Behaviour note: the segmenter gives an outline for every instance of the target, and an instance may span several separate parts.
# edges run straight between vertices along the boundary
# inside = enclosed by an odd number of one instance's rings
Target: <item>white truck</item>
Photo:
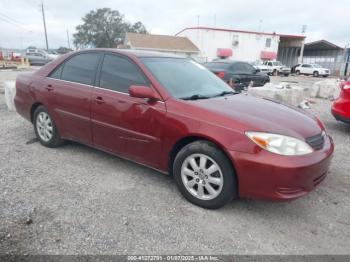
[[[307,75],[312,75],[315,77],[321,76],[326,77],[330,75],[330,70],[321,66],[317,64],[299,64],[295,69],[295,73],[298,75],[302,74]]]
[[[266,61],[262,64],[268,68],[268,73],[275,76],[280,75],[289,76],[291,72],[291,68],[282,64],[280,61]]]

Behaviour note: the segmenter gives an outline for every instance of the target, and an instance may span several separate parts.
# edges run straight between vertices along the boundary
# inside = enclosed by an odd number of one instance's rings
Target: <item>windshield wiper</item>
[[[230,91],[224,91],[212,97],[218,97],[227,95],[232,94],[237,94],[240,92]]]
[[[195,100],[202,99],[206,99],[210,98],[209,96],[205,96],[197,94],[194,94],[194,95],[187,97],[183,97],[179,99],[186,100]]]

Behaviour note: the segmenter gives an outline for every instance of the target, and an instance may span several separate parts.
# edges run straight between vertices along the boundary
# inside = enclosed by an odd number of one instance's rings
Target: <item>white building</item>
[[[189,38],[200,50],[200,59],[202,62],[211,61],[216,58],[221,57],[230,57],[235,60],[251,62],[258,60],[280,60],[286,64],[296,64],[305,37],[303,36],[285,35],[273,33],[267,33],[236,30],[205,27],[192,27],[190,28],[186,28],[177,34],[175,35]]]

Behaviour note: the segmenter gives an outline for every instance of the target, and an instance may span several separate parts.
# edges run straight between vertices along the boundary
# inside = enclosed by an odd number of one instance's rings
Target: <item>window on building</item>
[[[65,63],[61,75],[61,79],[64,80],[89,85],[93,85],[97,66],[101,54],[95,53],[84,53],[86,54],[81,54],[74,56]]]
[[[265,46],[266,48],[270,48],[271,46],[271,40],[272,42],[271,38],[267,38],[266,41]]]
[[[136,65],[132,62],[125,58],[119,56],[113,55],[105,55],[101,71],[100,82],[100,87],[120,92],[124,93],[128,93],[129,87],[132,85],[140,85],[147,86],[150,84],[146,81],[144,77]]]
[[[237,35],[233,35],[232,38],[232,47],[234,48],[238,48],[239,44],[239,36]]]

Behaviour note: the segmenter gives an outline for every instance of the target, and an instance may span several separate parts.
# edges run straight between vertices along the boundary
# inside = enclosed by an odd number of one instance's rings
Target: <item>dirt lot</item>
[[[336,144],[336,149],[329,176],[317,189],[305,197],[292,202],[278,203],[249,200],[241,200],[235,201],[219,210],[209,211],[192,205],[182,198],[178,192],[171,178],[141,166],[75,143],[69,143],[59,149],[47,149],[36,142],[32,126],[15,113],[5,110],[4,95],[0,93],[0,253],[33,254],[208,254],[349,254],[350,230],[350,156],[350,126],[335,121],[329,112],[331,103],[319,99],[312,109],[325,123]],[[5,72],[0,72],[0,79],[6,79]]]

